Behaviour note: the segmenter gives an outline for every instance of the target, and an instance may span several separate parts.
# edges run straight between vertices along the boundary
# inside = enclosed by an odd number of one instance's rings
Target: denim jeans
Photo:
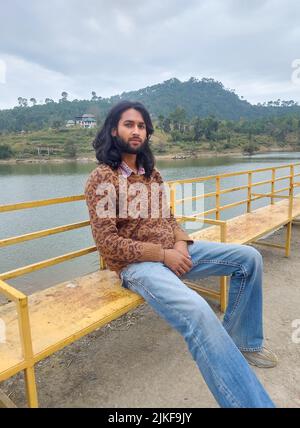
[[[131,290],[142,296],[158,314],[183,336],[192,355],[214,397],[221,407],[251,408],[266,407],[275,407],[272,401],[243,356],[240,350],[251,351],[261,350],[263,343],[262,308],[262,258],[260,253],[251,246],[235,244],[217,243],[205,241],[196,241],[187,247],[192,259],[193,266],[189,272],[179,277],[161,262],[139,262],[130,264],[121,271],[122,286]],[[184,284],[183,279],[193,280],[210,276],[231,276],[227,309],[222,323],[208,304],[199,294]]]

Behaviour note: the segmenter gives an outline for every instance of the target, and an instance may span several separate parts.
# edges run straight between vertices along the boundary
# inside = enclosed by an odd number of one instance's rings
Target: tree
[[[102,98],[100,97],[98,97],[95,91],[92,91],[91,95],[92,94],[91,102],[92,101],[98,101]]]
[[[12,157],[13,156],[13,152],[10,146],[6,144],[2,144],[1,146],[0,144],[0,159],[7,159]]]
[[[171,120],[173,124],[173,128],[176,130],[181,131],[184,126],[185,120],[186,122],[186,117],[187,117],[185,109],[178,107],[177,107],[175,111],[170,114],[169,117]]]
[[[254,154],[255,152],[259,150],[259,147],[257,143],[253,140],[253,136],[251,132],[250,132],[248,136],[248,143],[245,144],[243,148],[243,153],[246,154],[250,155],[250,156]]]
[[[19,106],[23,107],[27,107],[28,106],[28,102],[26,98],[20,97],[18,97],[18,100]]]
[[[159,129],[163,129],[164,117],[161,113],[158,117],[158,127]]]
[[[171,120],[169,118],[165,118],[162,124],[162,129],[164,132],[169,133],[171,130]]]
[[[33,106],[37,104],[37,102],[35,98],[30,98],[30,102],[31,102]]]
[[[63,124],[63,122],[59,119],[57,119],[53,121],[52,126],[54,129],[59,129]]]
[[[212,140],[214,136],[218,129],[219,123],[213,116],[211,116],[203,120],[203,122],[204,134],[207,140]]]
[[[77,153],[76,147],[73,142],[72,140],[68,140],[64,145],[64,152],[66,157],[71,158],[75,158]]]
[[[67,100],[68,96],[68,93],[64,91],[61,93],[62,98],[58,101],[61,102],[65,102],[69,100]]]
[[[54,101],[53,100],[49,98],[45,98],[45,104],[54,103]]]
[[[194,133],[194,141],[199,142],[204,133],[203,125],[202,121],[199,117],[194,120],[194,129],[193,127]]]

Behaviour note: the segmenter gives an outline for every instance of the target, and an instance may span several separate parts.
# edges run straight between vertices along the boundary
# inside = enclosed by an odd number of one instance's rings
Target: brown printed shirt
[[[101,164],[90,173],[85,186],[85,196],[90,218],[92,233],[97,249],[104,259],[109,269],[118,273],[130,263],[148,261],[162,262],[164,255],[163,249],[172,249],[175,243],[181,240],[193,243],[189,236],[178,224],[172,214],[166,217],[162,208],[163,193],[160,188],[158,191],[159,199],[153,199],[153,182],[159,188],[163,181],[159,171],[154,167],[151,177],[147,178],[144,174],[131,174],[125,179],[120,169],[116,170],[105,164]],[[133,208],[136,204],[137,212],[128,210],[130,203]],[[106,218],[103,212],[108,212],[108,208],[113,209]],[[138,190],[142,183],[143,192]],[[129,187],[134,187],[134,193]],[[155,216],[150,214],[156,212]],[[110,189],[108,192],[106,185]],[[144,192],[147,187],[147,193]],[[135,202],[139,200],[139,204]]]

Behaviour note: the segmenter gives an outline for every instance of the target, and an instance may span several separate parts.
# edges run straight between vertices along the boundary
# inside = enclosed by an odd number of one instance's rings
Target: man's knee
[[[240,250],[239,248],[241,258],[240,261],[242,265],[246,271],[248,276],[249,275],[258,270],[262,270],[263,264],[263,259],[261,253],[253,247],[248,245],[240,245]]]
[[[246,255],[248,259],[255,263],[261,264],[263,261],[262,255],[261,254],[258,250],[251,246],[247,245],[243,245],[243,246],[245,249]]]

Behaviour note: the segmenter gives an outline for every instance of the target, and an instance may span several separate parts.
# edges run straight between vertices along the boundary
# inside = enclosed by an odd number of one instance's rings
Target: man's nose
[[[140,130],[138,126],[136,124],[133,129],[133,134],[135,135],[139,135],[140,134]]]

